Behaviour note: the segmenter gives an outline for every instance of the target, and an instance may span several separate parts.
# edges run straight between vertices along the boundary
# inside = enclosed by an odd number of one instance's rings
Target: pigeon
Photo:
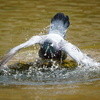
[[[78,65],[91,66],[96,66],[100,65],[100,63],[99,63],[95,61],[91,58],[89,57],[85,54],[76,46],[65,40],[66,34],[66,32],[70,24],[69,18],[68,16],[63,14],[64,13],[58,13],[51,19],[50,28],[48,32],[46,35],[40,35],[42,36],[38,35],[34,36],[24,43],[21,44],[13,48],[7,52],[6,56],[4,58],[0,63],[0,67],[1,67],[7,63],[15,54],[23,48],[24,48],[37,44],[41,45],[40,46],[40,48],[38,53],[40,58],[45,59],[56,59],[60,60],[61,59],[63,60],[67,58],[67,54],[68,55],[74,60],[75,60]]]

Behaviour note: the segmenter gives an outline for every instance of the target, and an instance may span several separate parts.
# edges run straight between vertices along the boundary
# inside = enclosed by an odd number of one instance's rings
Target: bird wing
[[[0,66],[1,66],[7,63],[17,52],[23,48],[25,48],[31,46],[35,44],[41,44],[41,40],[42,41],[44,36],[34,36],[27,41],[26,42],[19,45],[13,48],[5,55],[4,59],[0,62]]]
[[[64,40],[62,46],[62,50],[64,51],[71,57],[79,64],[87,66],[91,66],[98,65],[96,66],[100,65],[100,63],[95,62],[92,58],[89,57],[80,50],[79,48],[72,44],[67,41]]]

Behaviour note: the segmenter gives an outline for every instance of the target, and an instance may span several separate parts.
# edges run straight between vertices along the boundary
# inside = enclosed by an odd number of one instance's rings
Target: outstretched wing
[[[13,48],[6,54],[4,59],[0,62],[0,66],[1,66],[8,62],[17,52],[23,48],[25,48],[33,45],[37,43],[40,44],[41,44],[41,41],[43,36],[33,36],[33,37],[24,43],[21,44]]]
[[[82,52],[79,48],[72,44],[64,40],[63,42],[62,49],[63,50],[71,57],[79,64],[87,66],[90,66],[99,65],[100,63],[95,62],[95,61]]]

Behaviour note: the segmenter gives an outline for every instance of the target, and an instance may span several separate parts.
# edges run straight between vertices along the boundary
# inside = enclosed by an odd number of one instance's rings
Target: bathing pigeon
[[[67,54],[74,59],[77,63],[82,65],[89,66],[100,65],[100,63],[95,62],[95,61],[82,52],[81,52],[79,48],[65,40],[66,32],[70,24],[69,19],[70,18],[62,13],[57,13],[51,20],[50,28],[47,34],[48,35],[37,36],[39,35],[35,36],[34,36],[24,43],[21,44],[13,48],[7,53],[5,58],[0,62],[0,65],[1,67],[9,61],[17,52],[23,48],[25,48],[31,46],[35,44],[39,44],[40,45],[39,56],[43,59],[58,59],[58,60],[62,59],[62,60],[66,59],[67,55]]]

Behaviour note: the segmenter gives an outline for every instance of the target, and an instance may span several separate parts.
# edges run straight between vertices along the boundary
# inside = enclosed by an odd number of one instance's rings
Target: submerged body
[[[23,48],[25,48],[31,46],[35,44],[39,44],[40,45],[39,56],[44,59],[58,59],[58,60],[62,59],[62,60],[66,59],[67,55],[67,54],[71,57],[78,63],[76,64],[79,64],[87,66],[96,66],[100,65],[100,63],[95,62],[95,61],[82,52],[81,51],[79,48],[65,40],[64,39],[64,38],[66,34],[66,32],[70,24],[69,19],[69,17],[64,15],[63,13],[58,13],[52,18],[49,31],[47,35],[39,36],[34,36],[30,39],[24,43],[21,44],[13,48],[6,54],[4,59],[0,62],[0,68],[1,68],[5,67],[2,65],[5,65],[17,52]]]

